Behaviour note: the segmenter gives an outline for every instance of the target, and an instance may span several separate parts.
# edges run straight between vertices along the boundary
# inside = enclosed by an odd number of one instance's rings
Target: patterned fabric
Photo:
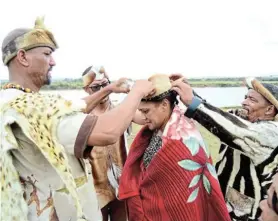
[[[206,103],[202,103],[198,108],[193,118],[215,135],[221,139],[222,143],[219,152],[219,159],[216,165],[217,172],[222,191],[225,197],[226,203],[231,217],[235,220],[257,220],[260,214],[259,203],[267,194],[267,190],[272,182],[272,177],[276,172],[278,165],[278,123],[273,121],[264,121],[252,123],[241,118],[225,112]]]
[[[65,100],[58,96],[52,95],[42,95],[38,93],[32,94],[21,94],[11,101],[1,103],[1,138],[0,160],[1,170],[5,172],[1,174],[1,216],[2,220],[27,220],[26,202],[23,201],[23,193],[20,184],[18,174],[12,162],[12,157],[9,150],[19,149],[18,142],[14,136],[13,132],[12,123],[16,123],[18,126],[32,143],[37,145],[37,148],[47,160],[50,165],[54,168],[59,177],[63,182],[68,193],[76,208],[78,221],[85,220],[80,200],[77,193],[75,180],[72,173],[72,169],[69,163],[68,157],[63,146],[58,141],[56,135],[56,130],[58,123],[63,116],[73,114],[82,110],[74,107],[70,101]],[[32,179],[35,177],[28,177],[28,181],[35,186],[36,180]],[[30,202],[39,200],[36,195],[31,195]],[[14,206],[17,208],[12,212],[13,216],[12,218],[10,209]],[[51,207],[52,197],[50,190],[49,202]],[[36,192],[36,187],[34,191]]]
[[[145,167],[147,168],[149,165],[154,156],[158,151],[161,148],[162,144],[162,140],[161,136],[156,133],[154,133],[150,141],[149,145],[146,149],[143,156],[143,162]]]
[[[230,220],[224,200],[208,150],[200,134],[196,128],[194,122],[184,117],[182,111],[176,106],[162,134],[162,146],[153,157],[146,169],[143,164],[142,157],[150,143],[153,133],[146,127],[142,128],[134,140],[120,179],[119,197],[127,202],[128,215],[130,221],[183,221],[187,220],[194,221],[213,221],[217,220],[226,221]]]
[[[50,31],[46,29],[43,23],[43,18],[38,18],[35,22],[35,27],[32,29],[16,29],[10,32],[6,38],[4,40],[2,46],[2,59],[4,64],[6,65],[9,61],[15,57],[19,49],[29,50],[36,47],[40,47],[44,46],[52,48],[52,50],[53,50],[59,47],[58,46],[55,40],[53,35]]]
[[[116,143],[111,145],[105,146],[94,146],[92,152],[92,158],[90,162],[92,169],[92,173],[95,189],[97,196],[99,207],[104,210],[108,207],[109,212],[109,216],[111,220],[117,220],[122,221],[126,220],[126,216],[125,205],[117,200],[119,184],[119,179],[122,173],[123,166],[126,160],[128,150],[127,148],[126,135],[127,137],[126,131],[119,139]],[[105,111],[111,110],[115,106],[110,104],[108,109]],[[118,205],[116,207],[111,205]]]

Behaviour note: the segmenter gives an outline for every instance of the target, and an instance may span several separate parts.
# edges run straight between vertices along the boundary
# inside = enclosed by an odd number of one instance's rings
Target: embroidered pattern
[[[162,144],[162,139],[160,135],[154,134],[151,139],[149,145],[146,149],[143,156],[143,163],[146,169],[148,167],[151,161],[160,148],[161,148]]]
[[[202,169],[199,174],[195,175],[192,179],[189,185],[189,189],[190,188],[196,187],[190,195],[187,201],[188,203],[192,202],[196,199],[198,195],[199,189],[198,185],[200,180],[202,180],[202,183],[207,193],[210,194],[211,192],[211,186],[210,182],[208,178],[204,173],[205,170],[208,170],[210,175],[216,179],[217,179],[217,175],[215,170],[213,166],[208,162],[202,165],[197,162],[187,159],[186,159],[179,162],[178,163],[181,167],[185,169],[190,171],[194,171],[199,170],[201,167]],[[194,156],[199,152],[200,147],[203,148],[207,155],[208,157],[208,152],[206,147],[201,145],[199,141],[195,138],[193,137],[189,137],[189,139],[185,140],[183,140],[185,145],[190,151],[193,157]],[[204,145],[204,144],[203,140],[201,143]]]
[[[163,135],[163,137],[172,139],[181,140],[185,146],[190,152],[193,157],[197,155],[202,148],[205,154],[206,160],[203,164],[199,163],[190,159],[185,159],[178,162],[179,166],[188,171],[201,171],[193,177],[189,184],[189,188],[194,188],[188,198],[187,202],[190,203],[194,201],[197,197],[200,189],[200,184],[202,183],[207,193],[210,194],[211,192],[211,184],[208,177],[205,174],[205,171],[209,171],[206,174],[210,174],[214,179],[218,180],[216,172],[213,165],[209,162],[210,155],[207,147],[193,120],[184,117],[180,109],[177,106],[173,111],[171,118],[165,128]]]

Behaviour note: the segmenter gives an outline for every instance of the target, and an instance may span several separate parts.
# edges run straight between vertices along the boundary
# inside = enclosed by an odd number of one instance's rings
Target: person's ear
[[[21,49],[17,52],[17,54],[16,58],[19,63],[24,66],[27,67],[30,65],[29,60],[27,54],[27,52],[25,50]]]
[[[162,107],[165,112],[170,105],[169,101],[167,99],[163,99],[162,102],[161,107],[162,105]]]
[[[275,106],[273,105],[269,105],[266,110],[265,114],[268,116],[273,116],[271,115],[275,116]]]

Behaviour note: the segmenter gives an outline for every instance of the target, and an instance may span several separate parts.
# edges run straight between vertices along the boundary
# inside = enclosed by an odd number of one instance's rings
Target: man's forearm
[[[137,110],[132,120],[134,124],[135,123],[139,125],[145,125],[146,124],[145,119],[142,113],[138,110]]]
[[[221,141],[226,143],[231,147],[242,151],[253,160],[256,164],[260,163],[268,157],[273,150],[277,147],[278,143],[278,125],[274,123],[270,122],[251,123],[251,122],[242,119],[229,113],[225,112],[220,109],[206,103],[202,103],[197,109],[192,118],[197,121],[218,137]]]
[[[136,91],[131,91],[126,97],[123,102],[116,107],[100,116],[99,117],[94,129],[93,133],[98,133],[107,134],[116,138],[120,137],[129,126],[140,103],[141,99],[144,96]]]
[[[224,142],[228,144],[232,144],[231,143],[237,136],[238,135],[234,132],[240,129],[247,129],[248,125],[245,124],[248,122],[243,122],[237,117],[207,103],[203,103],[197,108],[195,113],[193,117],[194,120],[198,121],[198,122],[212,133],[218,137]]]
[[[108,87],[104,87],[106,88],[103,88],[97,92],[82,99],[86,102],[87,105],[86,110],[85,112],[89,114],[100,102],[102,100],[107,96],[112,93],[112,89],[111,91]]]

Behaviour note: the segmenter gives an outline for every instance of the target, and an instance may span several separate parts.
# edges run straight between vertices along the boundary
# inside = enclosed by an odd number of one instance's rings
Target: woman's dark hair
[[[179,104],[178,103],[177,97],[177,93],[174,91],[167,91],[162,94],[155,97],[151,98],[147,100],[143,100],[143,101],[148,102],[160,103],[165,99],[167,99],[169,101],[171,109],[174,109],[175,105]]]

